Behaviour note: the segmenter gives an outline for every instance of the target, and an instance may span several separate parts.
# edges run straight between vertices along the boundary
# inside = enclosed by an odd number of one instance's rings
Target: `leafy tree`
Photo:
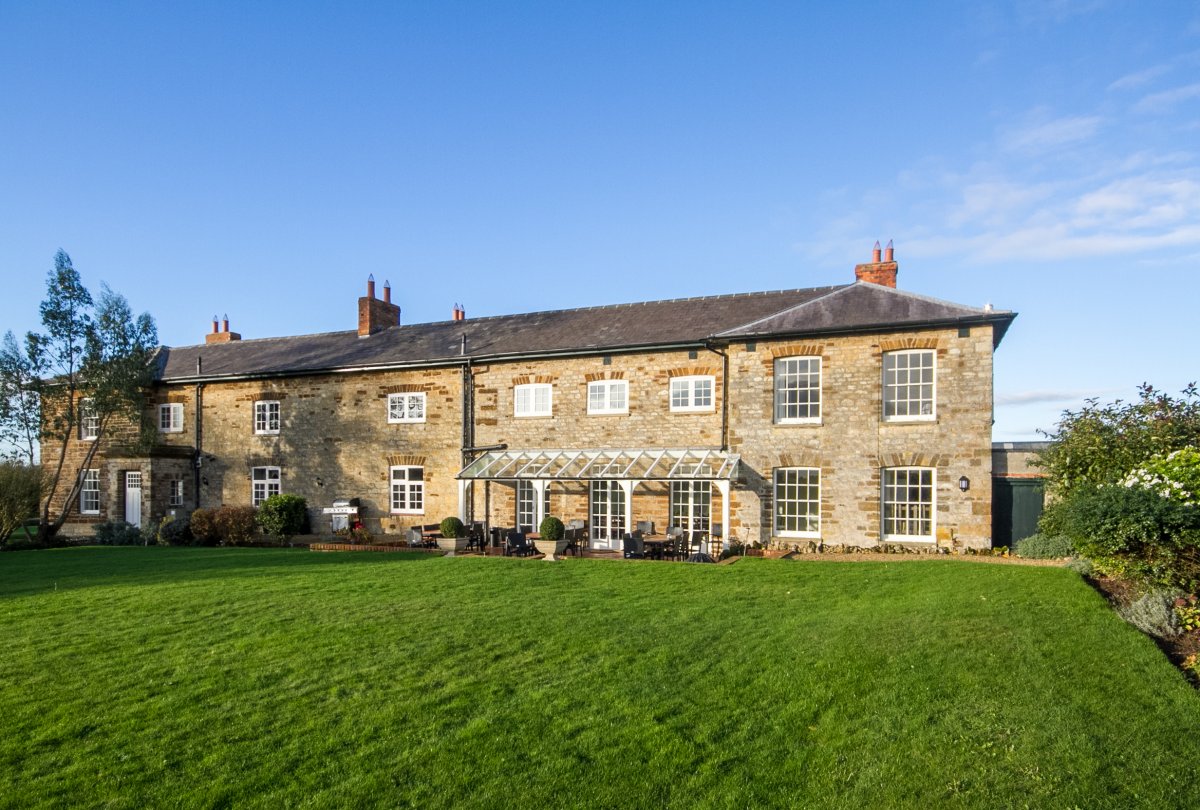
[[[28,465],[36,464],[40,429],[40,405],[39,390],[41,371],[34,363],[35,352],[27,344],[23,350],[10,330],[0,343],[0,457],[9,456],[23,460]]]
[[[10,461],[0,462],[0,545],[4,544],[18,527],[25,521],[34,516],[41,502],[43,476],[40,467]]]
[[[5,437],[17,436],[24,452],[28,446],[25,436],[31,424],[39,424],[38,439],[44,462],[45,482],[39,519],[38,541],[47,544],[59,531],[79,493],[82,482],[77,472],[90,466],[99,448],[120,422],[136,425],[139,441],[149,436],[143,410],[146,388],[152,380],[152,361],[158,339],[155,324],[147,313],[134,318],[126,300],[103,285],[98,303],[92,298],[66,252],[59,250],[47,281],[47,294],[39,309],[44,332],[28,332],[23,349],[9,333],[0,352],[0,391],[5,403],[0,412]],[[96,439],[88,442],[79,466],[66,467],[69,447],[77,440],[85,414],[95,427]],[[55,503],[64,505],[55,514]]]
[[[1196,383],[1187,386],[1178,398],[1162,393],[1146,383],[1139,388],[1139,398],[1132,402],[1117,401],[1101,406],[1096,399],[1089,399],[1080,411],[1065,411],[1054,431],[1045,434],[1053,444],[1039,455],[1038,464],[1046,471],[1049,488],[1057,497],[1063,497],[1079,486],[1118,483],[1141,465],[1157,456],[1165,456],[1188,447],[1200,447],[1200,395]]]

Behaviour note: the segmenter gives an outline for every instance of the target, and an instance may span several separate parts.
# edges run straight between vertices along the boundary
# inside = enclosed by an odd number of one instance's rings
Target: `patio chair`
[[[534,552],[532,545],[529,542],[525,534],[517,531],[513,531],[508,534],[505,550],[505,556],[528,556]]]
[[[627,559],[645,559],[644,544],[640,533],[625,534],[623,540],[623,556]]]
[[[482,553],[485,549],[485,535],[483,523],[479,522],[473,522],[468,528],[467,541],[467,550],[469,551],[473,549]]]
[[[655,533],[653,521],[638,521],[636,525],[637,527],[637,531],[642,533],[644,535],[654,535]]]

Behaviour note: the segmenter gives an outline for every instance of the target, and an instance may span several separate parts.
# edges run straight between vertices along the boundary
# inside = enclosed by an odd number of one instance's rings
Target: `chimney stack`
[[[206,335],[206,344],[226,343],[241,340],[241,335],[230,331],[228,315],[223,316],[222,324],[223,328],[218,331],[218,319],[214,314],[212,325],[213,330],[210,334]]]
[[[372,274],[368,276],[367,289],[367,295],[358,299],[358,334],[360,338],[365,337],[399,324],[400,318],[400,308],[395,304],[391,303],[391,292],[390,283],[385,280],[384,293],[384,299],[380,300],[375,297],[375,282]]]
[[[892,288],[896,288],[898,265],[895,261],[893,243],[889,240],[886,248],[881,255],[879,241],[875,243],[872,254],[872,262],[855,266],[856,281],[871,283]]]

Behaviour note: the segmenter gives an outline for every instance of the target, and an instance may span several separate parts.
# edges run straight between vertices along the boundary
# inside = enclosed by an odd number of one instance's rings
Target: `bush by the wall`
[[[302,497],[289,494],[277,494],[269,497],[259,506],[256,517],[257,522],[264,532],[272,536],[282,544],[303,531],[307,515],[306,500]]]
[[[1095,572],[1095,567],[1091,560],[1085,557],[1075,557],[1068,562],[1067,567],[1084,577],[1091,577]]]
[[[224,545],[244,545],[250,543],[256,535],[257,530],[256,519],[256,510],[252,507],[223,506],[213,512],[213,520],[217,533]]]
[[[124,546],[145,544],[147,538],[143,536],[142,531],[136,527],[123,521],[106,521],[93,526],[93,531],[95,542],[100,545]]]
[[[440,524],[440,528],[443,538],[456,538],[462,536],[465,528],[463,523],[457,516],[451,516],[442,520]]]
[[[193,511],[189,519],[189,530],[199,545],[217,545],[221,539],[215,520],[215,510],[211,509],[200,508]]]
[[[1032,559],[1053,559],[1074,556],[1074,547],[1069,539],[1060,535],[1046,535],[1038,533],[1017,542],[1015,549],[1016,556]]]
[[[168,516],[164,518],[159,527],[157,538],[159,544],[166,546],[188,546],[197,544],[197,540],[190,530],[190,521],[187,515],[172,517]]]

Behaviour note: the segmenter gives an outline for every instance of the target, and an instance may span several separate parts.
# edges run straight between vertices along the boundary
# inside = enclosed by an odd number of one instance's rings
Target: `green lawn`
[[[307,806],[894,807],[1194,807],[1200,788],[1200,697],[1149,641],[1110,613],[1103,600],[1068,570],[979,564],[959,561],[828,563],[746,560],[730,566],[463,558],[397,554],[319,554],[294,550],[93,548],[0,554],[0,806]]]

